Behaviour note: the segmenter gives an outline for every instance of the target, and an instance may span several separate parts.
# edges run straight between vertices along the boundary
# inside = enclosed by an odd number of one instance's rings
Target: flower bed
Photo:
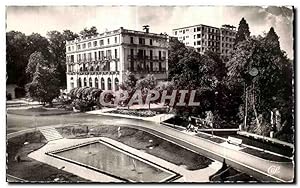
[[[109,111],[104,113],[109,113],[120,114],[132,116],[145,117],[152,117],[158,114],[160,114],[160,112],[151,110],[136,110],[120,109],[116,109],[118,110]]]

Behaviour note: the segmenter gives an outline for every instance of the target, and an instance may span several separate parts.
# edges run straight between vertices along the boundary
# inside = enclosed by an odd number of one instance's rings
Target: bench
[[[230,136],[228,136],[227,142],[231,144],[234,144],[240,146],[242,143],[242,139],[235,138]]]

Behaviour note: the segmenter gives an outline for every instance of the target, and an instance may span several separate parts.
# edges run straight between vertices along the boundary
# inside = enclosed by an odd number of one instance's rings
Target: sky
[[[74,32],[79,32],[86,27],[96,26],[99,33],[109,30],[117,29],[122,26],[127,29],[142,30],[143,25],[150,25],[150,32],[159,33],[166,33],[171,34],[172,29],[182,27],[193,25],[202,24],[218,27],[224,24],[229,24],[238,27],[239,22],[243,16],[249,24],[251,35],[261,35],[269,31],[270,27],[274,27],[275,31],[279,37],[281,48],[286,51],[289,58],[293,59],[293,12],[291,7],[285,7],[233,6],[141,6],[7,6],[6,11],[6,32],[11,30],[20,31],[28,35],[34,32],[46,36],[47,31],[55,30],[62,31],[68,29]]]

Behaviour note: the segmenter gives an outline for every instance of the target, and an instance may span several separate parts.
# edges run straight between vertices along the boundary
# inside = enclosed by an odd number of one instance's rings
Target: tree
[[[47,36],[49,41],[49,49],[51,53],[51,58],[54,63],[54,65],[56,68],[60,82],[60,87],[65,87],[66,85],[66,68],[65,64],[66,50],[66,41],[70,41],[73,40],[78,37],[78,34],[71,32],[73,31],[68,30],[64,30],[62,34],[58,31],[51,31],[47,32]]]
[[[122,102],[122,103],[127,105],[129,101],[133,95],[136,90],[137,79],[134,75],[134,74],[128,71],[125,73],[125,77],[123,81],[120,85],[120,89],[125,90],[127,93],[128,91],[128,98],[123,101],[119,101],[121,102]],[[129,106],[128,107],[129,109]]]
[[[282,114],[282,118],[283,122],[286,121],[287,126],[292,127],[292,115],[293,102],[292,83],[293,67],[283,51],[280,49],[279,38],[272,27],[265,37],[258,36],[238,43],[233,51],[229,60],[226,65],[228,69],[228,85],[234,90],[241,91],[237,93],[243,100],[241,107],[245,110],[245,105],[247,105],[247,121],[249,125],[246,130],[260,134],[267,135],[270,130],[266,128],[271,126],[269,122],[270,116],[270,111],[277,107]],[[258,74],[255,76],[251,76],[249,71],[254,68],[258,69]],[[246,95],[249,100],[245,101]]]
[[[37,33],[33,33],[27,37],[28,43],[28,52],[26,53],[30,54],[28,56],[36,51],[40,51],[46,60],[48,60],[48,63],[51,63],[50,58],[51,60],[51,54],[49,50],[49,41],[44,37]]]
[[[73,101],[72,103],[75,108],[80,110],[81,111],[85,111],[89,110],[94,106],[100,106],[100,104],[99,99],[102,92],[103,91],[97,88],[87,87],[82,87],[80,88],[73,88],[69,93],[69,95]]]
[[[157,84],[156,79],[153,75],[147,75],[146,77],[137,81],[136,86],[137,89],[141,90],[143,100],[144,102],[149,94],[150,90],[154,90]],[[149,110],[150,108],[150,101],[149,103]]]
[[[34,76],[35,72],[36,72],[36,68],[38,64],[41,66],[48,66],[48,61],[46,60],[45,59],[41,52],[35,51],[37,52],[35,52],[30,55],[26,69],[26,73],[28,78],[30,82]]]
[[[93,36],[98,35],[97,28],[94,26],[93,25],[90,29],[86,28],[85,28],[81,31],[80,31],[79,35],[80,33],[80,36],[84,38]]]
[[[75,39],[79,37],[79,35],[78,34],[73,32],[69,30],[64,30],[62,34],[63,34],[65,42],[66,41],[70,41]]]
[[[56,68],[60,82],[60,86],[65,86],[66,84],[66,73],[65,59],[66,55],[65,53],[66,49],[66,45],[65,36],[59,32],[57,31],[50,31],[46,33],[49,40],[49,47],[52,57],[52,59]]]
[[[244,18],[242,18],[239,24],[238,30],[236,34],[235,43],[233,44],[237,45],[236,44],[249,38],[250,36],[249,26],[247,22]]]
[[[15,31],[11,31],[6,33],[6,60],[7,80],[7,84],[16,84],[21,87],[25,85],[27,81],[25,70],[27,65],[28,59],[27,51],[28,45],[27,38],[25,34],[20,32]]]
[[[32,81],[26,85],[26,89],[28,96],[34,99],[44,103],[48,103],[52,106],[52,100],[57,97],[59,96],[59,86],[58,88],[59,81],[55,72],[55,69],[40,65],[40,63],[39,62],[36,66],[36,70],[33,77]]]
[[[190,107],[189,106],[181,107],[175,106],[177,112],[183,115],[197,115],[205,112],[210,110],[214,112],[215,108],[215,93],[217,86],[222,78],[222,74],[216,73],[220,65],[221,61],[217,62],[206,54],[203,55],[199,53],[192,49],[182,49],[178,51],[183,55],[180,56],[181,58],[174,61],[174,67],[181,67],[179,69],[175,68],[172,74],[172,80],[177,90],[196,90],[195,101],[200,102],[200,106],[196,106]],[[187,97],[189,99],[190,92]]]
[[[173,76],[181,72],[182,70],[181,64],[179,64],[179,60],[183,58],[188,51],[188,50],[185,45],[176,38],[170,38],[169,45],[168,62],[169,80],[171,80]]]

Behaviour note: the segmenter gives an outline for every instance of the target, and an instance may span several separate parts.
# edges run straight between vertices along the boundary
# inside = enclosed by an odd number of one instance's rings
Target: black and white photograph
[[[6,183],[115,183],[119,184],[150,183],[175,184],[179,183],[216,184],[294,184],[296,180],[295,82],[296,74],[295,66],[296,8],[292,5],[273,5],[264,6],[218,5],[213,6],[187,5],[18,5],[5,5],[5,52],[2,59],[5,71],[6,91],[5,109],[6,131]]]

